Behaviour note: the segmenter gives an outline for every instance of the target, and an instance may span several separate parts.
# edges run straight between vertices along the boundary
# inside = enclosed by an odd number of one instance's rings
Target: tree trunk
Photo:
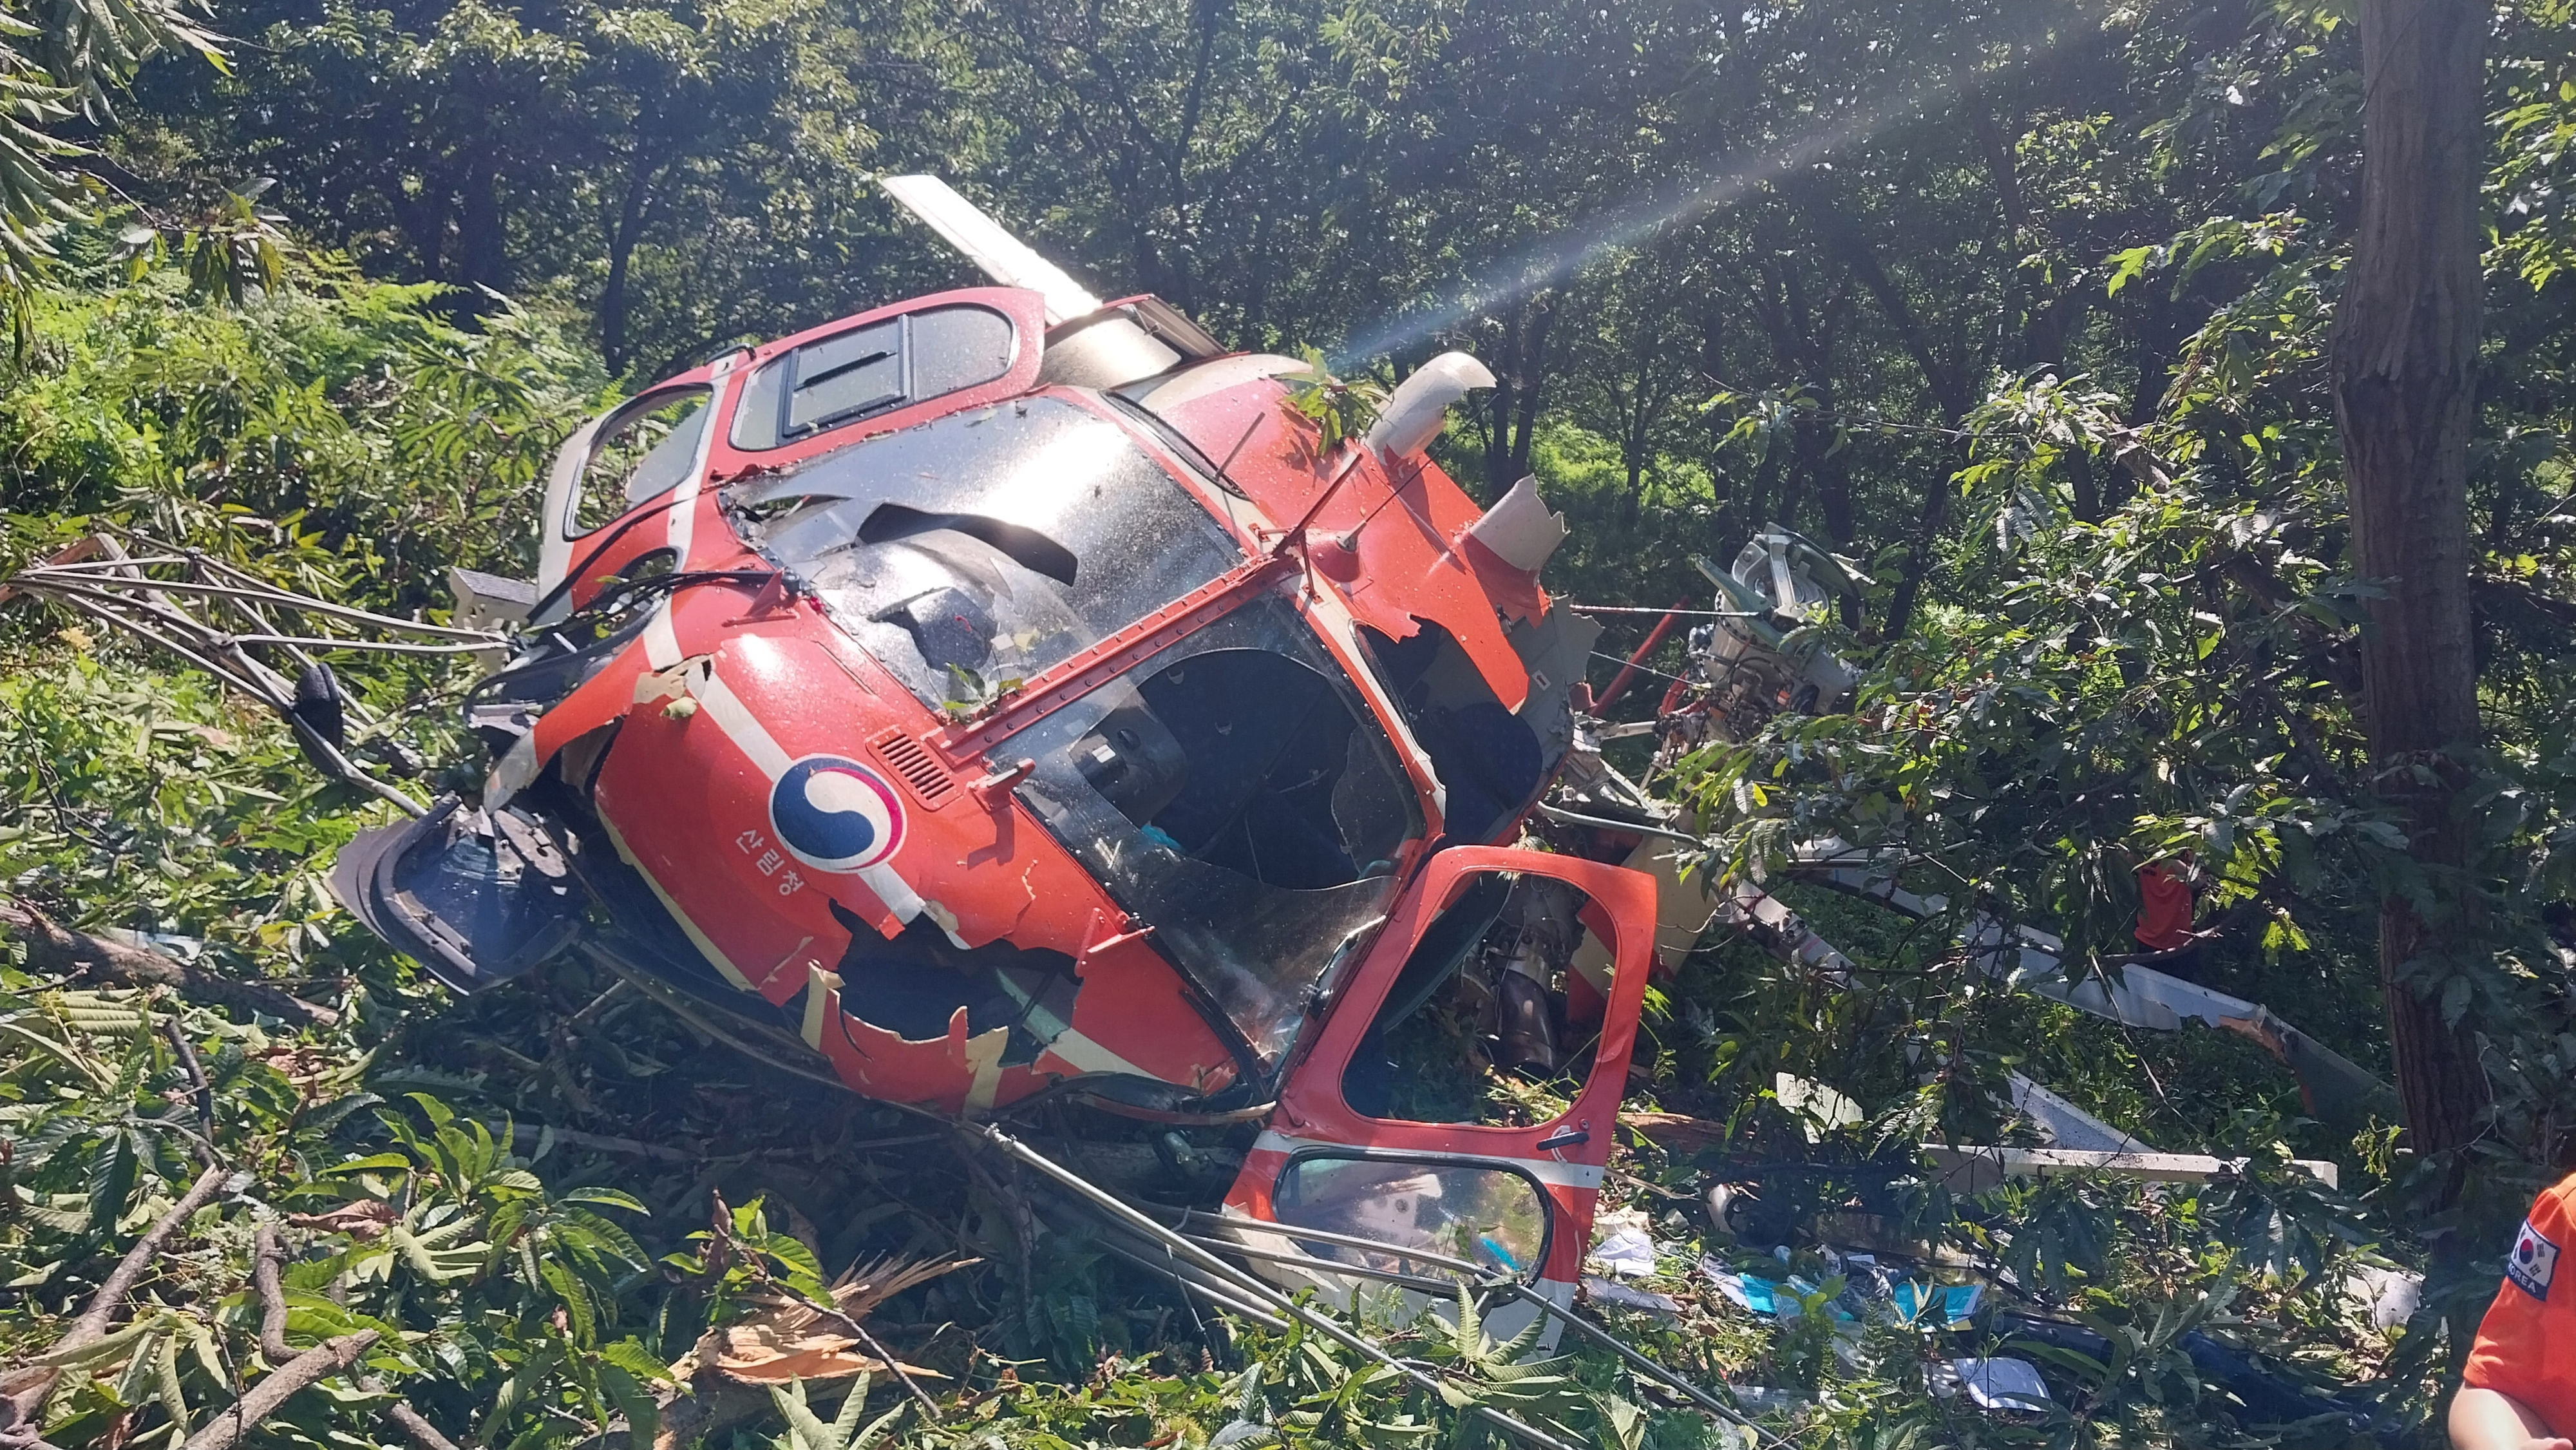
[[[458,219],[458,256],[455,278],[468,291],[451,300],[463,315],[479,315],[492,305],[488,298],[474,295],[473,288],[505,293],[508,287],[506,226],[496,159],[488,154],[478,156],[469,163],[462,186]]]
[[[1903,291],[1885,267],[1873,243],[1823,189],[1806,191],[1809,224],[1844,261],[1875,300],[1917,368],[1940,413],[1944,427],[1956,434],[1976,401],[1972,346],[1966,337],[1953,336],[1948,353],[1932,338]],[[1906,631],[1928,578],[1957,490],[1949,469],[1929,481],[1920,516],[1882,625],[1885,638],[1896,638]],[[1958,447],[1953,458],[1962,466],[1967,462],[1965,446]]]
[[[1497,381],[1490,404],[1493,423],[1486,450],[1486,480],[1491,497],[1498,498],[1529,472],[1552,300],[1543,290],[1523,297],[1497,316],[1502,336],[1496,369]]]
[[[609,266],[600,304],[603,358],[611,376],[623,375],[630,361],[627,344],[631,257],[641,238],[648,196],[663,167],[659,157],[650,157],[639,143],[609,242]]]
[[[2408,964],[2463,938],[2473,900],[2467,832],[2456,818],[2457,769],[2434,754],[2476,740],[2479,728],[2470,610],[2466,478],[2481,312],[2477,186],[2483,173],[2481,48],[2490,10],[2469,0],[2362,0],[2364,171],[2359,227],[2331,342],[2336,412],[2350,496],[2358,574],[2384,585],[2361,645],[2366,726],[2384,797],[2408,815],[2411,853],[2431,877],[2432,919],[2395,893],[2380,904],[2380,961],[2400,1096],[2412,1147],[2426,1155],[2457,1149],[2472,1139],[2489,1096],[2469,1030],[2443,1023],[2437,970],[2417,978]],[[2398,766],[2432,763],[2422,779]]]
[[[1500,486],[1505,490],[1530,473],[1536,420],[1544,375],[1547,337],[1552,317],[1553,295],[1542,291],[1530,300],[1531,313],[1526,343],[1522,354],[1508,477]]]

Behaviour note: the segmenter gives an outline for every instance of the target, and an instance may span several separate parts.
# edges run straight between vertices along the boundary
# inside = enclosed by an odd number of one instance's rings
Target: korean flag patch
[[[2535,1298],[2546,1301],[2560,1248],[2543,1236],[2526,1219],[2506,1263],[2505,1274],[2512,1282]]]

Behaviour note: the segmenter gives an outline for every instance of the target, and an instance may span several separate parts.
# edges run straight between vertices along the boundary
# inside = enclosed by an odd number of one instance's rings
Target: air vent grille
[[[955,787],[949,774],[933,757],[920,740],[907,733],[897,730],[888,732],[871,743],[880,758],[926,807],[936,809],[953,794]]]

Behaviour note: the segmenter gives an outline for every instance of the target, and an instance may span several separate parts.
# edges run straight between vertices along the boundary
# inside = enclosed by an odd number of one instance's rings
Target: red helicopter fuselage
[[[1150,298],[1050,326],[1040,293],[992,286],[909,300],[723,358],[646,390],[566,443],[550,480],[532,637],[568,620],[601,632],[555,689],[478,706],[498,758],[479,809],[503,836],[551,810],[582,817],[576,874],[645,888],[607,906],[618,930],[667,943],[657,972],[768,1013],[862,1095],[977,1117],[1067,1085],[1109,1110],[1175,1121],[1259,1121],[1263,1129],[1228,1205],[1242,1215],[1387,1235],[1387,1222],[1478,1226],[1459,1251],[1570,1286],[1610,1138],[1652,947],[1654,885],[1636,873],[1568,856],[1503,848],[1564,754],[1591,627],[1553,607],[1535,572],[1562,529],[1526,486],[1485,511],[1421,451],[1424,429],[1332,438],[1298,395],[1327,382],[1291,359],[1226,353]],[[1551,940],[1558,968],[1523,967],[1585,1038],[1567,1112],[1538,1124],[1418,1121],[1381,1081],[1389,1034],[1476,950],[1499,962],[1506,937]]]

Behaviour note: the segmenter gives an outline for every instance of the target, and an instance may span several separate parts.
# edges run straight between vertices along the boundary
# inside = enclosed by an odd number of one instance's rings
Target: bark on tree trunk
[[[1492,497],[1498,498],[1530,471],[1536,413],[1545,369],[1545,350],[1553,298],[1541,291],[1521,299],[1499,315],[1501,341],[1495,367],[1498,381],[1490,402],[1492,420],[1485,455],[1486,481]]]
[[[2477,190],[2482,167],[2482,43],[2491,12],[2469,0],[2362,0],[2364,171],[2360,219],[2332,341],[2335,403],[2349,489],[2358,572],[2385,584],[2361,646],[2366,725],[2380,770],[2476,739],[2479,729],[2470,609],[2466,478],[2481,310]],[[2399,978],[2409,962],[2457,935],[2473,896],[2465,879],[2471,843],[2453,816],[2456,776],[2445,766],[2423,781],[2391,772],[2381,793],[2410,816],[2411,852],[2433,879],[2435,921],[2395,894],[2380,905],[2380,957],[2399,1089],[2410,1139],[2418,1153],[2441,1153],[2469,1142],[2489,1097],[2470,1032],[2444,1023],[2438,1000]]]
[[[473,288],[505,293],[509,284],[505,214],[500,192],[497,159],[485,154],[470,162],[463,182],[458,220],[458,256],[455,279],[467,289],[451,300],[463,315],[479,315],[491,304],[488,298],[474,294]]]
[[[627,346],[631,257],[641,238],[648,197],[662,169],[663,162],[638,145],[616,223],[610,233],[610,263],[600,305],[603,357],[610,375],[622,375],[631,360]]]

